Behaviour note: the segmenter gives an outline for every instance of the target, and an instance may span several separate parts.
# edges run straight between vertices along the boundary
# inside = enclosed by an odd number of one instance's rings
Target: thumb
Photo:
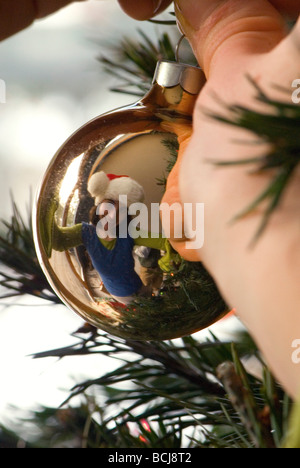
[[[13,2],[10,0],[0,0],[0,41],[1,41],[13,35],[30,26],[34,20],[39,19],[51,14],[73,2],[73,0],[18,0],[18,2]],[[80,2],[84,0],[76,0]]]
[[[189,143],[192,131],[191,127],[171,121],[166,121],[161,124],[164,130],[176,133],[179,145],[179,149],[176,162],[168,177],[165,193],[161,201],[160,208],[161,221],[165,232],[168,232],[168,239],[173,248],[186,260],[191,261],[199,261],[198,251],[192,248],[186,248],[188,239],[185,235],[185,227],[184,222],[185,218],[184,213],[184,208],[181,202],[181,199],[179,191],[179,177],[182,157]],[[178,203],[181,205],[182,211],[182,216],[177,219],[175,215],[171,220],[171,214],[170,209]],[[175,233],[180,232],[180,237]]]
[[[232,64],[234,67],[234,72],[243,70],[245,62],[251,56],[268,52],[274,48],[286,35],[285,26],[282,18],[278,11],[266,0],[209,0],[175,0],[175,8],[178,24],[181,30],[188,38],[200,65],[209,79],[213,73],[221,73],[224,77],[224,71],[229,68],[232,74]]]
[[[139,0],[138,2],[135,0],[118,0],[119,3],[124,12],[133,18],[139,20],[146,20],[160,13],[170,5],[171,0]]]

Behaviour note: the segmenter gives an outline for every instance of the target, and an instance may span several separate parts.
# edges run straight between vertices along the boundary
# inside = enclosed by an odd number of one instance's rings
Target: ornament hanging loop
[[[183,33],[180,38],[176,45],[175,52],[175,59],[178,64],[180,61],[179,52],[180,54],[180,47],[183,41],[186,36]]]
[[[159,61],[157,64],[152,83],[157,84],[164,88],[169,88],[181,85],[182,90],[192,95],[196,95],[199,93],[206,81],[204,73],[199,66],[190,65],[181,61],[180,58],[180,48],[186,36],[182,33],[176,45],[174,54],[175,56],[175,61],[165,61],[167,60]]]

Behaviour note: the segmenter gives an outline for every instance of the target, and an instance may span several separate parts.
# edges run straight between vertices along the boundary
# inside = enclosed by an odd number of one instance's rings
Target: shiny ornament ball
[[[73,134],[55,154],[42,180],[35,203],[34,212],[34,237],[38,258],[50,285],[63,302],[87,322],[100,329],[125,339],[142,340],[167,340],[191,334],[206,327],[229,311],[212,279],[201,263],[184,261],[171,247],[162,230],[159,209],[168,175],[176,160],[178,149],[178,129],[191,128],[193,111],[197,95],[205,82],[203,72],[198,68],[170,62],[160,62],[157,67],[150,91],[138,102],[102,115],[89,122]],[[113,218],[118,231],[114,238],[109,237],[107,227]],[[134,237],[135,232],[148,232],[150,240],[146,236]],[[139,212],[131,209],[138,203],[143,203]],[[124,207],[120,197],[126,196]],[[128,235],[120,236],[122,230]],[[100,242],[100,230],[103,235]]]

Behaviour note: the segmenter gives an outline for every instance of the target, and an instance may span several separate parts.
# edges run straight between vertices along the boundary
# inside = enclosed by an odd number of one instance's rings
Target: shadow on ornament
[[[184,261],[172,248],[162,232],[159,216],[159,206],[164,193],[167,177],[176,161],[179,144],[178,129],[191,127],[193,110],[196,98],[205,81],[205,77],[199,68],[168,62],[160,62],[157,67],[152,88],[146,96],[134,104],[97,117],[75,132],[56,153],[45,174],[34,207],[34,236],[38,258],[48,281],[56,293],[66,305],[94,326],[122,338],[138,340],[167,340],[191,334],[208,326],[226,314],[228,309],[212,279],[201,263]],[[114,238],[99,239],[98,223],[101,218],[99,208],[107,201],[114,206],[118,196],[127,195],[126,230],[120,222],[120,198],[114,216],[118,230]],[[142,202],[144,208],[139,211],[132,211],[132,205]],[[102,213],[106,220],[106,227],[109,219],[109,209]],[[132,232],[140,232],[136,238]]]

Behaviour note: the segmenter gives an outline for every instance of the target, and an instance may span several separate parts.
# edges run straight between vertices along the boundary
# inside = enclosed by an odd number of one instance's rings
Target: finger
[[[176,134],[178,139],[179,149],[176,162],[167,179],[166,190],[160,205],[160,212],[162,224],[165,233],[168,233],[168,239],[175,250],[184,258],[189,261],[198,261],[198,251],[190,247],[190,243],[187,244],[188,239],[185,235],[185,224],[184,206],[182,205],[179,190],[179,179],[182,157],[188,145],[191,136],[192,130],[190,126],[186,126],[180,123],[166,121],[162,123],[162,127],[166,130]],[[181,205],[181,216],[172,215],[172,208],[170,208],[176,204]],[[189,248],[186,248],[188,244]]]
[[[233,65],[235,72],[245,68],[245,61],[251,57],[268,52],[274,48],[283,38],[286,34],[284,21],[278,11],[266,0],[220,0],[212,0],[208,3],[204,0],[175,0],[176,14],[180,27],[188,38],[199,62],[208,78],[214,73],[223,73]]]
[[[72,3],[72,0],[52,0],[50,3],[49,0],[18,0],[17,8],[15,3],[10,0],[0,0],[0,40],[3,40],[16,33],[30,26],[35,19],[44,17],[69,4]]]
[[[300,13],[300,9],[299,0],[269,0],[271,4],[277,8],[277,10],[284,14],[286,14],[292,18],[296,18]]]
[[[139,0],[138,2],[135,0],[118,0],[119,3],[124,12],[133,18],[139,20],[146,20],[160,13],[166,9],[172,2],[172,0]]]
[[[34,5],[35,3],[36,13],[36,18],[42,18],[51,14],[55,12],[61,8],[66,6],[69,4],[74,2],[75,0],[51,0],[52,1],[46,0],[33,0]],[[77,1],[84,1],[82,0],[76,0]]]
[[[274,98],[283,99],[282,92],[274,90],[274,84],[279,79],[276,77],[280,77],[279,84],[289,90],[294,80],[298,81],[299,77],[300,46],[300,16],[295,26],[288,36],[269,54],[268,60],[262,69],[263,73],[267,76],[267,69],[264,71],[264,67],[269,68],[269,83],[271,83],[271,78],[273,83],[272,90],[272,97]]]

